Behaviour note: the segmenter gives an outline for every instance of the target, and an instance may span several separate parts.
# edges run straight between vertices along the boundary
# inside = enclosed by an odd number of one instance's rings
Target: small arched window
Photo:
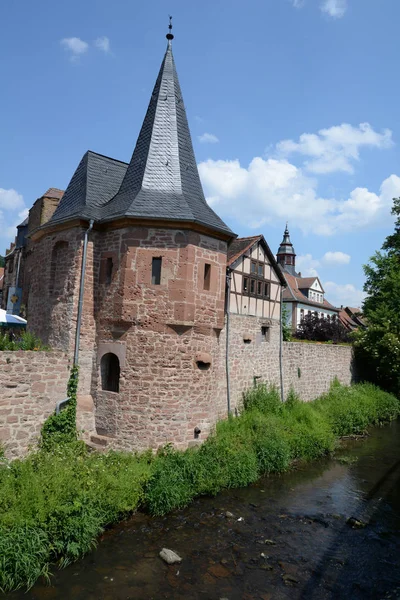
[[[120,365],[118,357],[112,353],[107,353],[102,356],[101,361],[101,375],[102,389],[106,391],[119,392],[120,369]]]

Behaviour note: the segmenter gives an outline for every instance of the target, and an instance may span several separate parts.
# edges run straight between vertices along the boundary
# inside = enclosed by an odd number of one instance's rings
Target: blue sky
[[[263,233],[275,253],[287,219],[298,257],[298,265],[303,274],[318,273],[332,303],[359,305],[363,281],[362,266],[394,227],[390,214],[391,198],[400,195],[399,109],[400,81],[398,74],[400,4],[398,0],[262,0],[204,0],[200,3],[177,0],[134,3],[130,0],[70,0],[66,2],[20,0],[0,7],[2,30],[0,41],[0,254],[12,239],[15,225],[24,217],[24,211],[49,187],[65,188],[85,150],[89,149],[126,161],[130,159],[166,45],[168,13],[174,15],[174,53],[204,188],[211,205],[240,236]]]

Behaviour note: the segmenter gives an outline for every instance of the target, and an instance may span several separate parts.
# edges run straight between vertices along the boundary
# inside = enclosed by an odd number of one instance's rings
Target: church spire
[[[168,44],[134,151],[123,181],[117,194],[104,209],[104,220],[113,220],[124,217],[190,222],[221,233],[225,236],[234,237],[232,231],[214,212],[206,202],[198,171],[190,134],[187,118],[172,52],[172,24],[170,16],[169,32],[167,36]]]
[[[295,260],[296,254],[292,243],[291,242],[288,227],[287,221],[282,241],[278,250],[277,257],[277,261],[283,270],[293,275],[296,275],[295,266]]]

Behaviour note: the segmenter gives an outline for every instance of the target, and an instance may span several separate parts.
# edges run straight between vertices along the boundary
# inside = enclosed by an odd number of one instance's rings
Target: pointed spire
[[[104,220],[113,220],[123,216],[141,218],[193,222],[232,237],[233,233],[208,205],[205,199],[196,163],[186,114],[173,56],[171,43],[172,33],[167,33],[168,45],[153,91],[144,121],[129,165],[119,191],[104,209]],[[173,28],[170,21],[169,31]]]
[[[169,31],[166,36],[167,39],[168,41],[169,46],[171,42],[174,38],[174,36],[172,33],[172,17],[170,14],[169,19],[169,23],[168,27]]]
[[[288,228],[288,223],[287,221],[282,241],[278,250],[277,257],[277,261],[281,266],[284,270],[296,276],[295,267],[295,259],[296,255],[292,242],[291,244],[290,236]]]

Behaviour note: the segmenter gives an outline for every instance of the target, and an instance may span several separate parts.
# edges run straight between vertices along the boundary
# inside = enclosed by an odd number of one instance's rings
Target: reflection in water
[[[215,498],[201,498],[186,509],[162,518],[153,519],[140,513],[107,532],[96,550],[83,560],[56,574],[51,587],[39,584],[30,592],[9,594],[9,599],[42,600],[50,599],[77,600],[203,599],[256,600],[349,598],[354,599],[400,598],[400,421],[384,428],[374,430],[366,440],[348,442],[340,452],[349,464],[327,459],[311,465],[301,465],[293,472],[264,479],[249,488],[224,492]],[[157,555],[162,547],[172,548],[184,558],[180,566],[166,566]],[[353,528],[345,522],[349,516],[366,523],[365,527]],[[226,518],[226,511],[233,513],[235,518]]]

